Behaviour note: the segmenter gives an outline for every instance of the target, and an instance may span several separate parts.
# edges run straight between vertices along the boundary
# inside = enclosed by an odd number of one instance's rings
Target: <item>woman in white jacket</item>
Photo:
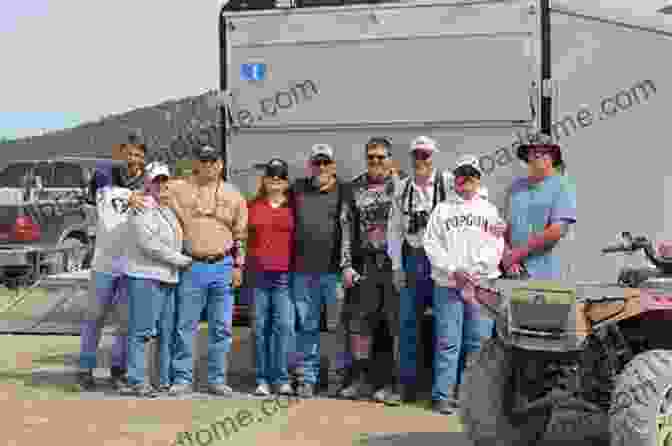
[[[502,223],[496,207],[479,194],[481,169],[474,157],[464,157],[459,161],[454,172],[455,194],[437,205],[430,217],[423,241],[424,248],[432,267],[432,275],[435,285],[432,311],[434,316],[435,334],[434,370],[432,397],[434,410],[444,414],[453,414],[458,408],[458,388],[467,358],[480,349],[482,339],[492,335],[495,322],[482,316],[479,306],[473,298],[474,284],[481,280],[494,279],[500,275],[499,266],[504,248]]]
[[[147,166],[145,178],[145,208],[135,209],[129,218],[129,230],[126,249],[129,309],[128,362],[128,386],[121,389],[121,394],[145,397],[155,397],[157,392],[147,383],[145,365],[145,342],[153,336],[158,335],[159,341],[159,380],[160,390],[166,391],[172,383],[171,361],[173,354],[172,349],[175,326],[175,288],[179,280],[180,271],[192,264],[192,258],[183,254],[183,231],[177,216],[171,207],[172,201],[168,192],[169,188],[170,171],[167,165],[156,162]]]

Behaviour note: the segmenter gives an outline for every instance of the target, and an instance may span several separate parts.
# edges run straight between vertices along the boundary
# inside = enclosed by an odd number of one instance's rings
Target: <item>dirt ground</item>
[[[77,355],[78,338],[50,337],[5,336],[1,338],[0,375],[0,400],[4,409],[3,444],[12,445],[119,445],[176,445],[181,432],[190,432],[191,440],[182,433],[182,446],[231,444],[242,445],[273,444],[298,446],[309,445],[351,445],[371,433],[432,432],[455,432],[460,430],[459,419],[432,414],[426,409],[412,406],[391,408],[370,402],[351,402],[325,398],[296,402],[276,408],[248,395],[254,385],[248,333],[234,342],[230,383],[239,393],[232,399],[211,398],[200,394],[189,400],[164,399],[154,400],[121,399],[105,382],[105,368],[97,369],[101,391],[83,394],[71,392]],[[233,429],[230,424],[228,438],[221,427],[227,417],[231,422],[242,413],[249,415]],[[325,349],[333,355],[338,347],[325,338]],[[104,339],[104,351],[111,339]],[[206,372],[201,365],[199,374]]]
[[[352,445],[363,433],[428,432],[446,432],[456,422],[441,416],[428,414],[411,416],[392,413],[390,409],[375,406],[371,403],[357,403],[327,400],[306,401],[288,410],[287,419],[283,425],[260,430],[252,425],[241,427],[227,439],[220,432],[220,442],[213,436],[200,435],[200,443],[191,427],[193,410],[191,401],[28,401],[17,399],[11,388],[3,387],[0,393],[6,407],[13,409],[4,413],[3,436],[7,445],[47,445],[66,444],[74,446],[83,445],[132,446],[174,445],[179,432],[192,431],[193,444],[223,444],[234,441],[236,445],[271,444],[303,446],[322,445]],[[129,419],[136,419],[139,423],[129,424]],[[184,446],[191,444],[184,436]]]

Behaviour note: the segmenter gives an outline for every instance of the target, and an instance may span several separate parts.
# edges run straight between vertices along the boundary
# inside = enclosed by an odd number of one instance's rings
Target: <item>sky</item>
[[[72,0],[0,0],[0,74],[0,138],[14,138],[37,135],[45,131],[69,128],[101,117],[188,96],[194,96],[217,87],[219,77],[217,32],[219,0],[162,1],[156,0],[117,0],[113,2]],[[553,0],[551,4],[566,3],[573,6],[608,8],[623,17],[633,16],[672,27],[672,18],[655,13],[667,0]]]

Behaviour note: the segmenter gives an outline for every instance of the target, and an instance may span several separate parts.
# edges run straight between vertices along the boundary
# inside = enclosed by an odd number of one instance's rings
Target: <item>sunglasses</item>
[[[368,155],[367,158],[369,162],[376,161],[376,160],[380,162],[384,161],[388,158],[387,157],[386,155]]]
[[[528,156],[532,158],[540,158],[547,155],[551,155],[552,154],[552,150],[542,149],[530,149],[528,152]]]
[[[288,180],[288,174],[284,173],[269,173],[265,175],[266,178],[271,179],[279,179],[284,181]]]
[[[416,150],[412,152],[412,156],[417,160],[424,161],[430,158],[432,154],[428,151],[420,150]]]
[[[314,166],[317,167],[329,166],[333,163],[329,160],[314,160],[310,163]]]

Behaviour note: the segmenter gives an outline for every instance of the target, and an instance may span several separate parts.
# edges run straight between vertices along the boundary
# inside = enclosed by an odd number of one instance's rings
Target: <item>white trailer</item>
[[[488,172],[485,182],[496,204],[502,205],[503,192],[514,176],[525,175],[525,168],[516,158],[511,144],[538,119],[540,60],[538,13],[535,1],[430,1],[223,13],[223,58],[233,120],[227,146],[228,177],[246,191],[251,191],[257,174],[253,165],[279,155],[294,165],[294,174],[301,174],[307,151],[313,143],[324,142],[334,145],[342,177],[352,177],[364,170],[363,143],[372,135],[387,135],[394,141],[394,157],[407,162],[407,147],[412,138],[423,133],[438,139],[442,152],[438,164],[449,168],[461,153],[480,155],[482,167]],[[665,191],[672,183],[666,172],[672,156],[667,149],[665,85],[672,69],[666,54],[672,52],[671,31],[663,28],[662,21],[627,18],[553,3],[551,11],[553,134],[561,144],[570,176],[574,177],[582,206],[575,232],[563,246],[567,280],[614,280],[619,264],[602,258],[599,251],[624,230],[658,239],[665,238],[666,224],[672,225],[672,205],[666,205]],[[265,72],[254,80],[242,80],[240,71],[243,64],[265,64]]]

